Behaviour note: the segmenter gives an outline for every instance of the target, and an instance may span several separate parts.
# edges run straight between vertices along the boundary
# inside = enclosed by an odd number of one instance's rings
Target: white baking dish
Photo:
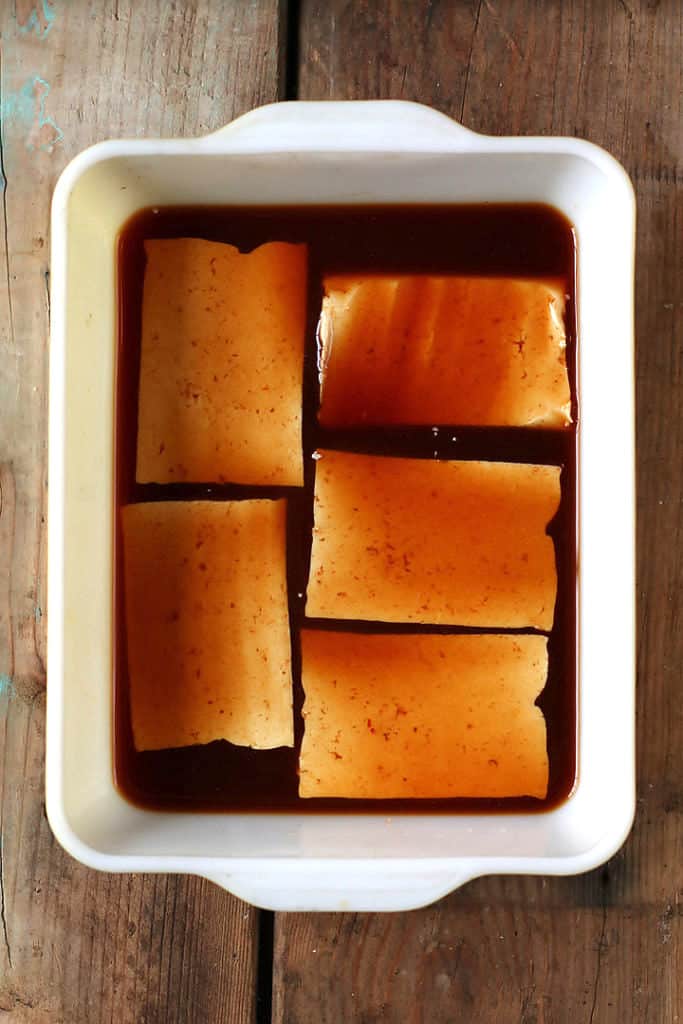
[[[50,375],[48,712],[47,723],[47,811],[55,835],[73,857],[107,871],[186,872],[204,876],[257,905],[286,910],[311,909],[396,910],[427,904],[473,877],[490,873],[570,874],[593,868],[615,852],[629,831],[634,811],[634,455],[633,350],[634,196],[625,172],[609,155],[593,145],[570,138],[491,138],[475,134],[430,109],[403,102],[291,103],[260,108],[208,137],[190,140],[107,141],[84,152],[67,167],[56,186],[52,214],[52,325]],[[140,810],[126,802],[114,788],[112,774],[112,679],[113,439],[115,335],[115,238],[123,222],[138,208],[165,204],[461,202],[486,201],[546,201],[563,211],[576,226],[579,253],[578,304],[580,427],[580,576],[579,777],[574,793],[561,807],[543,814],[425,816],[180,814]]]

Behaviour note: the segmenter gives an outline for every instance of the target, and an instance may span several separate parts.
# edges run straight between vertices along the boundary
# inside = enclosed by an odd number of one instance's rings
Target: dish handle
[[[414,152],[457,152],[469,150],[481,136],[471,131],[446,115],[424,105],[407,101],[380,100],[376,101],[297,101],[276,103],[256,108],[216,131],[197,140],[202,149],[214,152],[309,152],[319,150],[329,151]]]
[[[475,865],[465,863],[457,866],[439,867],[428,866],[418,861],[363,861],[355,863],[351,861],[287,862],[280,861],[263,863],[259,866],[227,873],[201,873],[204,877],[245,901],[261,909],[290,912],[371,911],[403,911],[428,906],[482,873]]]

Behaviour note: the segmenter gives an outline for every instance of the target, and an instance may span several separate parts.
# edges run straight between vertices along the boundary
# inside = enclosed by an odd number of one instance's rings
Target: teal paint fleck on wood
[[[56,5],[48,0],[35,0],[35,4],[29,15],[28,19],[23,23],[18,25],[19,31],[23,34],[27,34],[35,31],[39,38],[44,39],[50,31],[55,21],[57,10]]]
[[[46,106],[51,87],[47,81],[37,74],[28,79],[18,92],[11,92],[3,95],[0,107],[0,120],[3,125],[7,122],[14,122],[26,127],[26,148],[30,151],[37,149],[41,151],[51,153],[56,145],[62,141],[63,133],[54,120],[46,111]],[[46,126],[50,129],[44,132]]]

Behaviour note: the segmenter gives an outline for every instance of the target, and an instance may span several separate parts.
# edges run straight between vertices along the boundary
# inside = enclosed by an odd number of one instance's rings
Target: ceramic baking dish
[[[48,699],[47,712],[47,811],[55,836],[74,857],[93,867],[110,871],[188,872],[207,877],[256,905],[285,910],[398,910],[427,904],[474,877],[488,873],[570,874],[596,867],[616,851],[629,831],[634,811],[634,451],[633,350],[634,195],[622,166],[599,148],[572,138],[492,138],[476,134],[431,109],[404,102],[288,103],[261,108],[200,139],[109,141],[85,151],[66,168],[56,187],[52,212],[52,321],[50,375]],[[301,204],[483,201],[549,202],[574,223],[578,240],[580,639],[577,785],[566,803],[546,813],[398,816],[199,813],[185,814],[142,810],[129,804],[114,788],[112,770],[112,662],[114,377],[115,361],[115,239],[122,224],[138,208],[170,204]]]

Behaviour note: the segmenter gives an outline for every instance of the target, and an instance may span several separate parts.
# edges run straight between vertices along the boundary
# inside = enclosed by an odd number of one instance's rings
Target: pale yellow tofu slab
[[[128,505],[122,509],[125,613],[132,727],[136,750],[148,750],[205,744],[217,739],[261,749],[293,745],[292,685],[285,553],[286,501],[280,500],[165,502]]]
[[[317,453],[314,496],[314,527],[306,612],[311,617],[504,628],[552,629],[557,583],[554,544],[545,530],[558,509],[560,498],[560,468],[553,466],[471,461],[446,461],[361,455],[326,450]]]
[[[137,481],[142,482],[228,482],[257,485],[302,485],[303,463],[301,432],[303,361],[306,310],[307,246],[273,242],[243,254],[231,245],[190,238],[145,241],[147,262],[144,278],[137,448]]]
[[[535,702],[547,678],[547,639],[537,635],[380,635],[303,630],[302,645],[305,728],[300,759],[300,797],[342,797],[355,799],[547,796],[548,764],[545,719]]]
[[[557,282],[476,277],[384,276],[328,276],[324,281],[324,296],[319,331],[321,350],[321,392],[320,423],[329,427],[402,424],[411,425],[563,426],[571,422],[571,395],[566,363],[565,294]]]

